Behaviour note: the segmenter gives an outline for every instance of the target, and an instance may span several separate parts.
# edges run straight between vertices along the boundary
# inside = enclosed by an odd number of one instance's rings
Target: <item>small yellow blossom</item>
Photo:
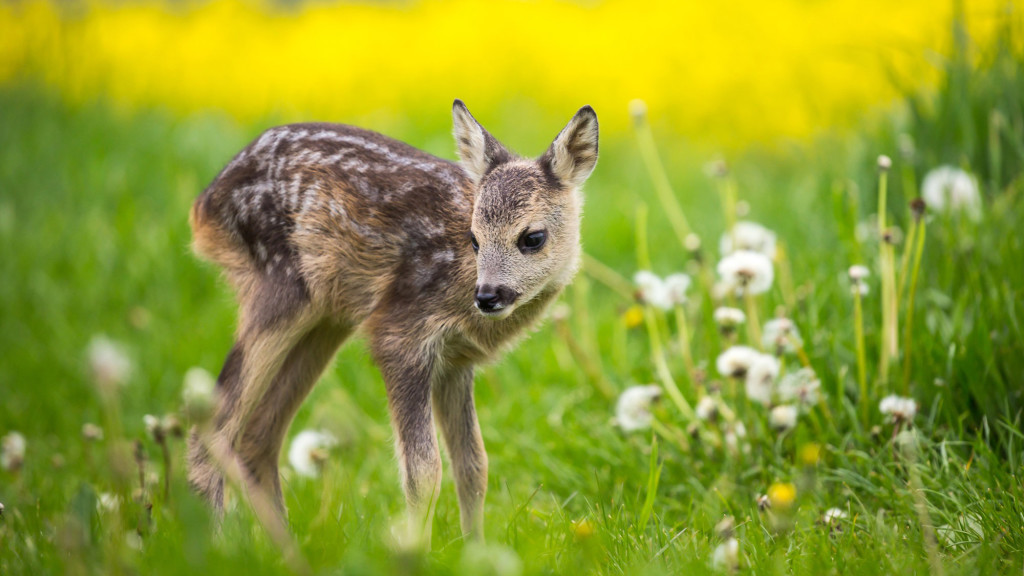
[[[791,507],[795,500],[796,496],[796,487],[791,483],[774,483],[769,487],[768,496],[772,509],[785,510]]]
[[[819,462],[821,454],[821,447],[819,444],[811,442],[803,445],[799,450],[798,457],[801,464],[805,466],[814,466]]]
[[[640,326],[644,320],[644,315],[643,308],[638,305],[633,305],[624,312],[623,317],[626,327],[631,329]]]

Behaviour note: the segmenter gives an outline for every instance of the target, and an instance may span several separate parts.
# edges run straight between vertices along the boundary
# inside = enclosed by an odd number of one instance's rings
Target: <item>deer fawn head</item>
[[[460,100],[456,100],[453,108],[454,132],[461,164],[475,185],[475,199],[470,233],[467,238],[477,255],[477,276],[475,304],[482,314],[498,319],[508,317],[516,307],[528,302],[549,287],[562,288],[576,271],[579,253],[579,230],[582,199],[579,189],[595,167],[598,155],[598,123],[596,114],[590,106],[582,107],[557,136],[544,154],[535,159],[522,158],[509,151],[479,124]]]

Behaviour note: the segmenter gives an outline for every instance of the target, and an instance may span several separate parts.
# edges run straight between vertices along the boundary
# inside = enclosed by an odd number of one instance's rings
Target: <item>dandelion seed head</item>
[[[645,101],[641,99],[634,99],[629,102],[629,111],[632,118],[635,123],[639,124],[645,121],[648,111],[648,107]]]
[[[943,165],[928,172],[922,182],[921,189],[921,195],[926,204],[938,212],[966,213],[969,218],[976,220],[981,217],[981,197],[977,182],[973,176],[961,169],[947,165]]]
[[[716,401],[710,396],[703,396],[698,402],[695,407],[696,416],[703,421],[712,421],[718,416],[718,406]]]
[[[9,471],[16,471],[20,469],[24,462],[27,446],[26,438],[20,433],[16,431],[11,431],[0,439],[0,468]]]
[[[764,349],[777,351],[777,353],[792,353],[801,348],[803,344],[799,331],[793,321],[787,318],[776,318],[765,323],[762,333],[762,345]]]
[[[849,277],[851,281],[861,281],[865,279],[870,276],[870,271],[866,266],[860,265],[854,265],[849,268],[848,273]]]
[[[803,407],[809,407],[819,403],[821,383],[813,369],[806,367],[793,372],[788,373],[780,379],[777,391],[779,399],[784,402],[796,402]]]
[[[717,266],[718,275],[738,294],[746,294],[757,295],[768,291],[771,287],[774,277],[774,272],[771,260],[762,253],[745,250],[741,250],[732,253],[722,259]]]
[[[686,293],[692,282],[690,276],[684,273],[676,273],[665,278],[664,283],[664,288],[667,293],[667,297],[673,305],[683,304],[687,300]]]
[[[734,537],[735,531],[735,519],[731,516],[725,516],[720,522],[716,524],[714,530],[717,535],[724,540],[727,540]]]
[[[652,404],[662,396],[662,387],[655,385],[644,385],[642,386],[632,386],[626,389],[620,396],[616,405],[616,421],[619,427],[628,432],[649,428],[653,419],[651,408]]]
[[[319,476],[324,457],[323,453],[338,445],[338,440],[334,435],[326,431],[318,430],[303,430],[293,438],[288,453],[288,460],[293,469],[301,476],[309,478],[315,478]]]
[[[798,410],[796,406],[790,405],[779,405],[772,408],[769,417],[770,425],[775,429],[782,431],[790,430],[796,426],[798,414]]]
[[[727,327],[731,328],[745,323],[746,319],[745,313],[741,309],[730,307],[717,307],[714,312],[714,321],[721,327]]]
[[[771,502],[767,494],[761,494],[756,499],[756,503],[759,511],[763,512],[771,508]]]
[[[712,556],[712,565],[717,569],[733,569],[739,566],[739,544],[737,538],[730,538],[717,546],[714,550]]]
[[[716,367],[720,375],[727,377],[737,378],[741,378],[745,377],[752,364],[762,354],[753,348],[747,346],[737,345],[729,348],[722,352],[716,360]]]
[[[87,348],[87,353],[92,377],[101,390],[111,390],[115,387],[126,383],[132,369],[131,361],[120,344],[102,335],[97,335],[92,338]]]
[[[209,416],[212,412],[215,400],[214,396],[215,392],[216,382],[212,376],[205,370],[199,367],[193,367],[186,372],[183,383],[182,396],[189,419],[202,420]]]
[[[879,155],[877,159],[877,164],[879,169],[884,172],[890,170],[892,166],[892,161],[890,157],[886,155]]]
[[[660,277],[649,271],[644,270],[637,272],[634,276],[634,282],[637,286],[639,299],[646,304],[661,309],[666,310],[671,309],[673,305],[672,296],[666,283]]]
[[[745,376],[745,390],[748,398],[763,405],[767,406],[771,404],[775,381],[779,375],[780,364],[777,358],[772,355],[759,353],[750,366]]]
[[[822,522],[828,525],[837,524],[839,521],[847,518],[847,513],[842,509],[833,507],[826,510],[822,517]]]
[[[103,429],[93,423],[84,423],[81,432],[83,438],[87,441],[102,441],[104,437]]]
[[[699,251],[702,245],[702,242],[699,236],[693,233],[688,233],[684,239],[684,248],[689,252],[694,253]]]
[[[723,234],[720,240],[719,248],[723,257],[738,251],[750,251],[760,253],[770,259],[775,259],[776,252],[777,237],[775,233],[760,224],[749,221],[738,221],[731,230]]]
[[[119,510],[122,502],[122,498],[116,494],[108,492],[103,492],[98,494],[96,503],[97,511],[108,514],[116,514]]]
[[[907,422],[912,421],[916,415],[917,409],[917,403],[913,398],[903,397],[896,395],[889,395],[882,399],[879,404],[880,413],[890,416],[894,423]]]

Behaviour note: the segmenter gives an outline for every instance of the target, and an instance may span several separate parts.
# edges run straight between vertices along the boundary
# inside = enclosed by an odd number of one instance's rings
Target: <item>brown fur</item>
[[[240,319],[236,341],[218,379],[219,402],[215,423],[217,441],[229,443],[253,482],[270,491],[284,513],[276,462],[287,428],[298,407],[344,340],[357,328],[365,334],[384,379],[412,526],[421,526],[426,540],[441,481],[441,461],[434,428],[435,416],[451,457],[465,534],[482,538],[487,461],[472,399],[473,365],[493,359],[540,319],[545,308],[570,280],[577,267],[579,252],[580,187],[597,161],[597,119],[590,107],[582,108],[539,160],[517,158],[482,128],[458,100],[453,111],[461,165],[437,158],[379,134],[343,125],[300,124],[270,129],[238,154],[195,202],[190,216],[196,252],[221,266],[239,295]],[[190,482],[217,507],[223,504],[223,480],[198,441],[190,446]],[[545,232],[548,242],[536,253],[521,249],[524,234],[539,230]],[[485,314],[481,294],[492,288],[502,297],[501,305]],[[471,247],[470,234],[479,242],[479,255]]]

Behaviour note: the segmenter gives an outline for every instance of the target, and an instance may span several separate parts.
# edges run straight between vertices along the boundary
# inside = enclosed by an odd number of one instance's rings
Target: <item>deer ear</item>
[[[540,160],[543,166],[547,169],[567,188],[576,188],[581,186],[596,166],[598,155],[598,139],[599,135],[597,115],[590,106],[584,106],[574,116],[558,135]]]
[[[495,167],[512,159],[512,154],[478,123],[461,100],[455,99],[453,106],[453,132],[461,165],[474,181],[478,185],[485,175]]]

